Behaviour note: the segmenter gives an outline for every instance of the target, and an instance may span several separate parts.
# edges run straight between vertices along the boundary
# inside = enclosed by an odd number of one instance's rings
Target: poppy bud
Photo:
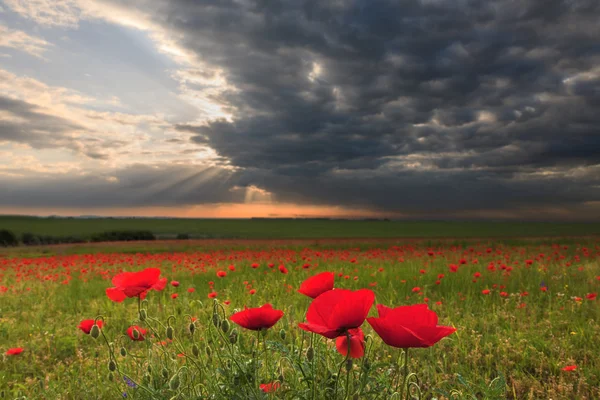
[[[225,320],[224,319],[221,323],[221,328],[224,333],[227,333],[229,330],[230,326],[229,321]]]
[[[306,354],[308,361],[312,361],[314,357],[314,350],[312,346],[308,348]]]
[[[197,345],[195,343],[192,347],[192,354],[196,357],[198,357],[200,352],[199,353],[199,349]]]
[[[120,353],[124,358],[127,354],[127,352],[125,348],[123,347],[121,347],[120,349]]]
[[[284,377],[283,373],[280,373],[280,375],[278,377],[279,382],[283,383],[284,381]]]
[[[211,350],[210,346],[206,346],[205,350],[207,355],[208,356],[210,357],[212,352],[212,348]]]
[[[346,362],[346,371],[351,371],[353,364],[353,362],[351,358],[349,358]]]
[[[220,319],[218,314],[214,313],[212,317],[212,321],[214,326],[218,328],[220,323]]]
[[[166,337],[171,340],[173,340],[173,338],[174,332],[172,327],[170,326],[169,325],[166,329]]]
[[[283,329],[282,328],[279,332],[279,337],[280,335],[281,340],[285,340],[286,338],[286,331]]]
[[[172,390],[176,390],[179,388],[180,382],[179,374],[176,374],[170,379],[169,384],[169,388]]]
[[[363,367],[365,371],[369,371],[371,367],[371,361],[370,363],[369,359],[364,359],[363,366]]]
[[[151,365],[148,365],[147,368],[147,372],[151,374],[152,373],[152,369]]]
[[[147,318],[147,313],[145,309],[141,309],[139,313],[139,317],[140,321],[145,321]]]
[[[194,323],[190,323],[189,328],[190,333],[193,335],[195,331],[195,325]]]
[[[398,392],[394,392],[390,397],[389,400],[401,400],[400,394]]]
[[[115,362],[111,359],[109,362],[108,367],[109,371],[114,372],[116,370],[116,366]]]
[[[234,329],[230,335],[229,338],[230,343],[232,344],[236,344],[238,340],[238,335],[236,330]]]
[[[90,332],[90,336],[95,339],[97,339],[98,338],[100,334],[100,330],[97,324],[94,324],[91,329]]]
[[[359,396],[357,392],[353,397],[352,399],[355,400],[359,400]]]
[[[169,377],[169,373],[167,369],[165,368],[163,368],[161,372],[162,375],[164,379],[167,379]]]
[[[139,339],[140,334],[138,330],[135,328],[133,328],[132,331],[132,336],[134,340],[135,340]]]
[[[147,384],[151,381],[151,376],[147,373],[143,375],[142,381]]]

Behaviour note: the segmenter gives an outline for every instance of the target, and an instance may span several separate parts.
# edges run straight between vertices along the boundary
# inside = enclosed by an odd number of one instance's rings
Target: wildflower
[[[18,355],[22,353],[24,349],[22,348],[11,348],[7,350],[5,354],[11,356]]]
[[[141,341],[146,340],[144,336],[147,332],[147,330],[136,325],[132,326],[130,326],[126,331],[131,340],[136,341]]]
[[[306,279],[300,286],[298,292],[314,299],[323,293],[333,289],[335,276],[333,272],[324,272]]]
[[[78,327],[81,330],[86,334],[90,334],[90,332],[94,324],[98,325],[99,328],[102,328],[103,324],[102,320],[95,321],[94,319],[87,319],[89,320],[85,320],[81,321]]]
[[[251,330],[258,330],[271,328],[283,315],[283,311],[274,309],[271,304],[266,304],[258,308],[246,308],[242,311],[236,313],[231,316],[230,320],[242,327]]]
[[[348,352],[348,336],[350,337],[350,357],[355,358],[360,358],[364,356],[365,343],[364,342],[364,335],[363,331],[359,328],[358,328],[348,330],[348,335],[340,336],[336,338],[336,347],[339,353],[343,355],[343,356],[347,356]]]
[[[121,302],[129,297],[135,297],[144,298],[149,290],[155,290],[160,291],[165,288],[167,282],[167,278],[160,279],[160,269],[156,268],[147,268],[138,272],[124,272],[115,276],[112,280],[114,287],[106,289],[106,294],[112,301]]]
[[[260,384],[259,386],[261,390],[265,393],[271,393],[276,391],[280,388],[281,384],[278,382],[272,382],[270,383],[264,384]]]
[[[336,289],[324,293],[315,298],[309,307],[306,315],[307,323],[300,323],[299,327],[304,330],[316,333],[331,339],[344,335],[348,330],[360,327],[363,323],[374,301],[375,294],[368,289],[364,289],[353,291],[342,289]]]
[[[228,274],[224,271],[221,270],[217,271],[217,276],[221,278],[228,276],[226,275]]]
[[[577,366],[575,365],[570,365],[563,367],[562,370],[565,371],[569,372],[571,371],[575,371],[577,368]]]
[[[181,284],[178,281],[174,280],[170,283],[173,287],[177,287]]]
[[[438,319],[437,314],[429,309],[426,304],[421,304],[410,306],[401,306],[394,309],[378,304],[377,307],[379,318],[372,317],[367,319],[367,321],[382,339],[387,344],[393,347],[401,348],[422,347],[429,347],[433,345],[443,338],[455,332],[456,328],[437,325]]]

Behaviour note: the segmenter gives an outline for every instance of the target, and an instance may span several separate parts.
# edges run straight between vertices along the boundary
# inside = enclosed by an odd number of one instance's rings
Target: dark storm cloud
[[[330,204],[419,213],[435,212],[449,215],[457,211],[495,209],[515,210],[540,205],[580,209],[585,202],[600,201],[600,178],[597,166],[600,162],[600,3],[596,0],[461,0],[453,1],[431,0],[242,1],[140,0],[144,10],[153,13],[155,21],[182,39],[180,44],[196,53],[203,62],[222,72],[231,88],[218,98],[234,118],[230,120],[215,120],[203,125],[180,124],[175,129],[189,133],[191,142],[212,148],[239,170],[235,175],[241,185],[255,185],[272,192],[277,200],[313,204]],[[218,192],[224,200],[230,201],[229,192]]]
[[[211,146],[235,165],[252,169],[255,181],[282,199],[352,205],[364,205],[391,210],[453,210],[506,208],[539,204],[573,205],[600,199],[600,178],[591,171],[585,179],[570,179],[568,169],[589,167],[600,163],[600,70],[597,66],[600,59],[600,4],[596,1],[411,1],[357,1],[276,3],[255,1],[202,4],[176,0],[163,9],[165,25],[184,34],[186,47],[195,50],[203,60],[225,70],[229,82],[238,90],[222,96],[234,116],[233,121],[217,120],[203,126],[179,126],[178,130],[191,132],[191,141]],[[391,161],[415,156],[429,169],[392,167]],[[552,169],[553,179],[533,172]],[[320,73],[314,74],[314,62],[320,66]],[[334,173],[344,169],[344,180]]]

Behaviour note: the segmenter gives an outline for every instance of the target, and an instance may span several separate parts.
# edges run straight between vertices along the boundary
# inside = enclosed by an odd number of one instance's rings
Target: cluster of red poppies
[[[437,325],[438,319],[436,313],[428,309],[427,304],[419,304],[411,306],[403,306],[392,309],[382,305],[377,306],[379,317],[366,318],[376,297],[372,290],[364,289],[354,291],[342,289],[334,289],[334,274],[330,272],[323,272],[304,281],[300,287],[299,292],[313,298],[306,315],[307,322],[298,325],[301,329],[321,335],[329,339],[336,339],[336,347],[341,354],[347,356],[350,350],[350,357],[359,358],[364,355],[364,336],[361,327],[365,320],[369,323],[386,344],[399,348],[429,347],[456,331],[456,328]],[[248,308],[231,316],[231,320],[246,329],[257,330],[271,328],[283,315],[282,310],[274,310],[270,303],[258,308]]]
[[[306,315],[307,322],[298,325],[301,329],[321,335],[329,339],[336,339],[336,346],[341,354],[357,358],[364,356],[364,335],[360,327],[366,320],[387,345],[399,348],[428,347],[456,331],[453,327],[439,326],[437,315],[424,304],[397,307],[393,309],[382,305],[377,305],[378,317],[367,318],[376,296],[371,290],[365,289],[354,291],[334,288],[335,275],[331,272],[324,272],[304,280],[298,291],[307,296],[313,298]],[[112,279],[114,287],[106,289],[107,296],[113,301],[120,302],[129,297],[144,298],[149,290],[163,290],[167,282],[166,278],[160,278],[160,270],[156,268],[148,268],[142,271],[121,273]],[[269,329],[279,321],[284,315],[283,311],[274,309],[270,303],[257,308],[248,308],[232,315],[230,319],[241,327],[251,330]],[[145,332],[142,328],[135,326],[128,329],[127,334],[134,340],[142,340]],[[84,332],[89,333],[93,320],[82,321],[80,327]],[[132,333],[137,329],[137,335]]]

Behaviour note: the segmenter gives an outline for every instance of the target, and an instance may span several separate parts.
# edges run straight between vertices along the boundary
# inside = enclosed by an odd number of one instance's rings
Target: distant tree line
[[[121,241],[141,241],[156,240],[155,236],[151,231],[137,230],[123,230],[102,232],[94,234],[88,237],[82,236],[57,236],[28,233],[23,233],[20,237],[11,231],[4,229],[0,229],[0,247],[17,246],[21,244],[29,246],[34,245],[42,245],[72,243],[102,242]]]

